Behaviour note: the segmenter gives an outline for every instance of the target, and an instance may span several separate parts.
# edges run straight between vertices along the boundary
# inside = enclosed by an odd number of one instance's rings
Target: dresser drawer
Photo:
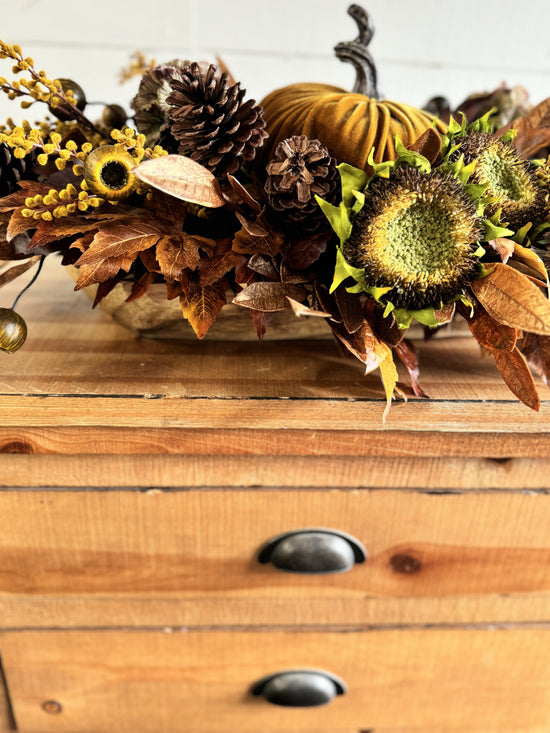
[[[0,647],[17,726],[21,733],[62,732],[139,733],[199,733],[281,731],[342,733],[399,728],[407,731],[460,730],[501,733],[506,730],[550,728],[550,687],[545,656],[539,653],[550,644],[550,629],[481,630],[448,628],[442,629],[377,630],[334,633],[275,631],[119,631],[11,632],[0,634]],[[255,683],[267,675],[298,668],[322,670],[341,679],[348,690],[321,707],[297,708],[272,704],[250,692]]]
[[[550,499],[547,495],[506,492],[435,494],[416,491],[315,490],[196,490],[163,492],[93,491],[9,491],[0,493],[0,515],[4,518],[0,541],[0,608],[3,627],[34,626],[103,625],[107,615],[111,625],[288,625],[322,623],[338,625],[457,622],[536,621],[546,619],[550,589]],[[289,573],[258,561],[259,550],[270,538],[292,530],[318,527],[337,529],[355,538],[367,548],[368,560],[343,573],[319,575]]]

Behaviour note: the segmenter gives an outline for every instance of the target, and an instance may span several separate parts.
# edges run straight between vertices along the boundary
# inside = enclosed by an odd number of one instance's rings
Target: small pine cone
[[[0,143],[0,198],[8,195],[17,190],[19,181],[23,179],[30,179],[35,181],[36,177],[32,171],[32,168],[35,164],[36,154],[32,153],[22,158],[15,158],[13,151],[6,143]]]
[[[262,109],[253,100],[243,101],[245,90],[241,90],[239,82],[231,86],[225,73],[219,74],[215,66],[211,64],[205,72],[198,63],[192,63],[181,70],[181,77],[170,80],[172,92],[166,100],[170,107],[168,114],[169,131],[178,144],[178,152],[194,160],[207,168],[217,177],[237,171],[243,161],[254,160],[257,148],[262,145],[267,135]]]
[[[333,201],[338,191],[339,183],[336,161],[320,141],[303,136],[296,136],[280,142],[275,149],[273,157],[267,166],[268,176],[265,185],[269,206],[277,212],[285,225],[299,225],[304,231],[311,232],[319,230],[327,221],[316,201],[315,194],[328,201]]]

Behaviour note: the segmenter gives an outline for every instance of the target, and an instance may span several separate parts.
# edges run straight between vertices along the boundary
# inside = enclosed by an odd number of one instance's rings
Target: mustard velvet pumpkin
[[[344,162],[368,171],[368,158],[372,147],[376,148],[373,157],[376,163],[395,159],[395,136],[397,135],[405,146],[409,146],[434,124],[435,117],[414,107],[395,101],[373,99],[360,93],[348,92],[338,87],[316,83],[298,83],[273,91],[261,102],[269,136],[264,149],[264,162],[272,156],[275,147],[281,141],[296,135],[305,135],[310,138],[319,140],[339,162]],[[435,123],[435,129],[442,134],[446,131],[446,126],[438,119]]]

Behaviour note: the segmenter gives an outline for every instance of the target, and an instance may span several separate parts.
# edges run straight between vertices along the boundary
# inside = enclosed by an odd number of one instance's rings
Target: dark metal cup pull
[[[360,542],[350,535],[336,530],[321,528],[309,528],[289,532],[277,536],[268,541],[261,549],[258,557],[259,563],[266,563],[271,562],[277,569],[288,572],[310,574],[324,574],[345,572],[351,569],[355,564],[365,562],[367,555],[366,550]]]
[[[344,694],[347,689],[345,684],[340,678],[326,671],[313,669],[296,669],[283,671],[263,678],[254,684],[251,690],[253,695],[262,696],[269,702],[276,705],[288,707],[310,707],[328,704],[335,696]]]

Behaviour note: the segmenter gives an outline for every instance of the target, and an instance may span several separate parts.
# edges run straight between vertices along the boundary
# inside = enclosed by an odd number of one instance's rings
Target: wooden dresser
[[[540,385],[542,408],[537,415],[514,400],[471,338],[452,338],[420,344],[422,386],[432,399],[395,403],[383,425],[384,400],[377,375],[363,376],[360,363],[341,356],[333,342],[261,343],[166,342],[138,340],[95,310],[60,268],[49,266],[18,308],[29,324],[29,341],[15,356],[0,355],[0,661],[0,733],[139,733],[550,733],[550,390]],[[344,559],[350,569],[340,573],[286,572],[275,565],[310,563],[322,555]],[[2,294],[2,305],[11,303],[12,286]],[[302,707],[324,698],[328,704]]]

